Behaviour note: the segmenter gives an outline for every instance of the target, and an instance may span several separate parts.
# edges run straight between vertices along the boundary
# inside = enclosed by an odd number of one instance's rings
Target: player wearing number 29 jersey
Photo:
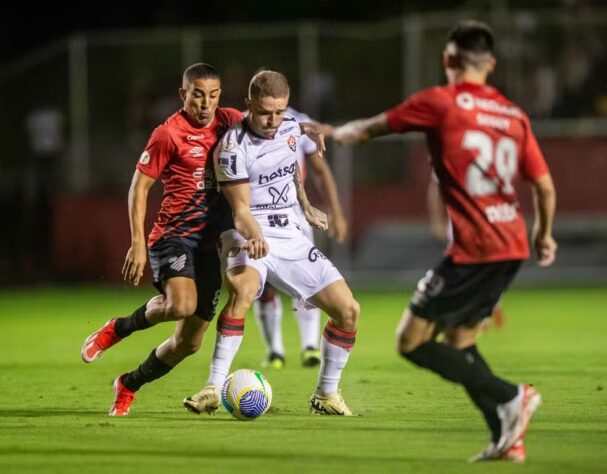
[[[487,85],[464,82],[422,90],[401,104],[386,112],[387,125],[392,132],[399,133],[416,130],[427,132],[427,140],[432,159],[432,166],[438,180],[451,222],[453,239],[447,252],[456,263],[475,263],[528,258],[529,254],[525,225],[514,190],[513,183],[518,174],[531,181],[547,173],[548,169],[524,112],[505,98],[494,88]]]
[[[443,259],[421,279],[397,330],[398,350],[408,360],[464,387],[471,400],[481,412],[491,432],[491,440],[487,448],[471,460],[502,460],[523,462],[526,455],[523,440],[528,422],[541,400],[539,393],[528,385],[514,384],[494,375],[474,343],[482,319],[489,315],[515,276],[522,262],[529,254],[525,226],[512,183],[519,174],[530,183],[534,194],[535,214],[533,242],[540,266],[550,265],[555,259],[556,244],[552,236],[552,223],[555,206],[555,192],[549,172],[525,114],[485,82],[497,63],[493,54],[494,36],[486,24],[465,20],[451,31],[443,53],[443,65],[449,85],[421,90],[399,105],[372,118],[350,122],[334,130],[333,137],[343,144],[355,143],[381,135],[419,130],[425,132],[432,159],[431,163],[450,219],[452,240]],[[443,337],[440,342],[435,339],[440,332]]]

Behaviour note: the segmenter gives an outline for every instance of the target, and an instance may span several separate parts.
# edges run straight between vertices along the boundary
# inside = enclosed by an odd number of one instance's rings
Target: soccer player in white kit
[[[347,223],[340,204],[335,181],[326,159],[322,156],[313,140],[304,135],[297,145],[297,160],[304,183],[309,175],[327,206],[328,214],[329,235],[335,238],[337,242],[343,243],[347,234]],[[267,283],[261,296],[253,304],[254,315],[266,346],[266,356],[261,366],[280,370],[285,364],[285,352],[282,333],[282,319],[283,311],[281,297],[274,287]],[[301,360],[303,367],[314,367],[320,364],[320,353],[319,349],[321,317],[320,310],[316,307],[307,309],[300,306],[294,298],[293,303],[300,338]],[[300,206],[293,208],[300,216],[298,225],[309,240],[314,244],[314,234],[312,228],[305,218]],[[309,116],[288,106],[286,113],[301,123],[312,123],[313,121]]]
[[[232,209],[234,228],[220,235],[220,256],[224,281],[230,296],[218,320],[215,349],[206,386],[198,393],[184,400],[185,407],[196,413],[213,413],[219,407],[220,391],[242,340],[246,313],[255,299],[260,296],[266,280],[280,290],[298,299],[301,305],[318,307],[329,316],[321,341],[321,362],[317,387],[310,400],[309,407],[312,414],[352,416],[339,390],[339,381],[355,341],[360,308],[341,274],[301,231],[295,207],[301,205],[307,220],[316,227],[327,229],[326,216],[311,206],[306,198],[296,158],[297,147],[304,127],[292,117],[285,115],[289,97],[288,83],[282,74],[272,71],[261,71],[252,78],[246,103],[249,113],[245,119],[227,131],[215,152],[215,173],[221,189]]]

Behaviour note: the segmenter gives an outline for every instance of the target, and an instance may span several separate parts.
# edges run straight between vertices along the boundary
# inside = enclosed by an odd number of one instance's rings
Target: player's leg
[[[313,308],[307,309],[298,307],[297,303],[294,300],[295,313],[295,317],[298,325],[300,337],[302,365],[305,367],[314,367],[320,364],[321,361],[319,348],[321,311],[317,308]]]
[[[463,385],[475,402],[485,397],[479,408],[489,409],[494,404],[500,420],[501,436],[494,455],[502,455],[516,440],[509,425],[520,425],[510,414],[514,412],[513,406],[518,406],[524,395],[522,388],[495,376],[480,355],[475,355],[472,348],[464,350],[474,345],[481,319],[490,315],[492,309],[518,269],[520,262],[503,262],[495,264],[456,266],[446,258],[434,271],[429,272],[419,285],[410,307],[406,312],[398,329],[398,349],[403,356],[418,366],[426,368],[451,381]],[[447,343],[436,342],[431,336],[435,325],[450,328],[445,330]],[[489,424],[493,434],[493,422]]]
[[[523,440],[527,425],[533,413],[542,399],[532,387],[520,384],[516,384],[503,380],[504,383],[517,388],[517,394],[509,400],[501,404],[496,402],[494,398],[478,391],[465,387],[471,399],[483,414],[491,432],[491,441],[485,450],[471,459],[471,461],[498,459],[519,462],[524,462],[526,455]],[[476,337],[481,324],[471,327],[462,326],[444,331],[444,339],[445,343],[466,353],[467,357],[485,366],[487,371],[492,372],[488,364],[479,351],[476,344]]]
[[[192,271],[194,278],[176,277],[169,278],[163,286],[165,296],[163,306],[174,313],[188,313],[193,315],[178,320],[174,334],[157,348],[153,350],[147,359],[136,369],[118,378],[115,383],[116,399],[109,414],[118,415],[127,414],[135,392],[145,384],[164,376],[186,357],[198,351],[202,342],[203,336],[215,314],[221,286],[221,273],[217,253],[213,245],[211,250],[198,249],[193,256]],[[182,308],[177,311],[169,308]]]
[[[169,239],[155,244],[149,251],[150,262],[154,275],[154,284],[163,294],[154,297],[133,312],[130,316],[114,318],[110,320],[99,330],[88,336],[82,347],[81,355],[84,362],[89,363],[99,358],[103,352],[130,335],[134,332],[148,328],[160,322],[180,320],[192,315],[197,304],[196,291],[193,281],[195,277],[194,260],[194,251],[176,239]],[[173,281],[171,298],[166,298],[165,284],[169,280]]]
[[[259,296],[261,287],[260,274],[255,268],[245,265],[228,269],[224,278],[224,283],[228,293],[228,299],[218,318],[215,347],[211,363],[209,376],[205,385],[198,393],[184,399],[184,406],[190,411],[197,414],[204,412],[212,414],[219,408],[220,392],[222,386],[229,373],[230,367],[243,339],[244,331],[245,316],[255,298]]]
[[[312,308],[308,309],[303,307],[295,300],[293,300],[293,306],[295,309],[295,316],[299,331],[301,347],[301,353],[302,365],[305,367],[314,367],[320,364],[320,353],[319,349],[320,339],[320,331],[321,313],[318,308]],[[304,236],[314,245],[314,232],[312,228],[305,218],[300,207],[296,207],[296,212],[299,216],[299,225]]]
[[[118,377],[114,383],[115,399],[109,411],[109,416],[121,416],[128,415],[134,395],[144,384],[149,383],[167,374],[178,362],[197,349],[208,324],[202,324],[202,320],[193,316],[179,320],[175,335],[158,348],[153,349],[147,358],[135,369]],[[181,307],[192,315],[196,308],[196,288],[194,280],[181,277],[175,277],[166,281],[164,285],[164,301],[157,306]],[[184,298],[189,304],[183,303]]]
[[[311,303],[327,313],[329,319],[323,333],[320,346],[321,350],[321,362],[317,387],[315,392],[310,401],[310,411],[315,414],[340,415],[350,416],[352,413],[345,403],[338,389],[339,383],[343,369],[346,365],[355,342],[357,328],[360,311],[360,306],[353,296],[345,280],[341,279],[331,283],[309,299]]]
[[[266,283],[262,294],[259,299],[253,303],[253,310],[255,318],[266,346],[266,359],[261,363],[265,367],[269,367],[277,369],[281,369],[284,365],[285,355],[282,333],[282,304],[280,296],[275,288]]]

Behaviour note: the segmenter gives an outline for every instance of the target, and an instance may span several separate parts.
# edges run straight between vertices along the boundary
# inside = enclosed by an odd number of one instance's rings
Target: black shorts
[[[194,279],[197,292],[197,303],[195,314],[204,320],[211,321],[214,317],[222,283],[218,253],[215,245],[203,245],[199,247],[194,247],[186,243],[185,239],[175,238],[158,240],[148,251],[154,279],[154,286],[164,295],[164,286],[167,280],[174,277],[184,277]]]
[[[521,266],[522,260],[516,260],[478,264],[454,264],[450,257],[446,257],[432,270],[428,271],[418,284],[409,307],[414,314],[425,319],[436,323],[441,328],[454,327],[472,325],[491,315],[501,296],[505,292]]]

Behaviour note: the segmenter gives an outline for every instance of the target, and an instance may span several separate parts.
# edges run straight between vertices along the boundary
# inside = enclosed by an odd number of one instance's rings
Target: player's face
[[[183,102],[185,111],[191,118],[196,123],[203,126],[209,125],[214,118],[216,109],[218,105],[221,92],[221,85],[219,80],[215,79],[197,79],[179,90],[180,96]]]
[[[257,134],[269,139],[272,139],[283,120],[288,104],[288,96],[284,97],[277,97],[266,96],[264,97],[245,100],[249,113],[247,117],[248,122],[252,130]]]

